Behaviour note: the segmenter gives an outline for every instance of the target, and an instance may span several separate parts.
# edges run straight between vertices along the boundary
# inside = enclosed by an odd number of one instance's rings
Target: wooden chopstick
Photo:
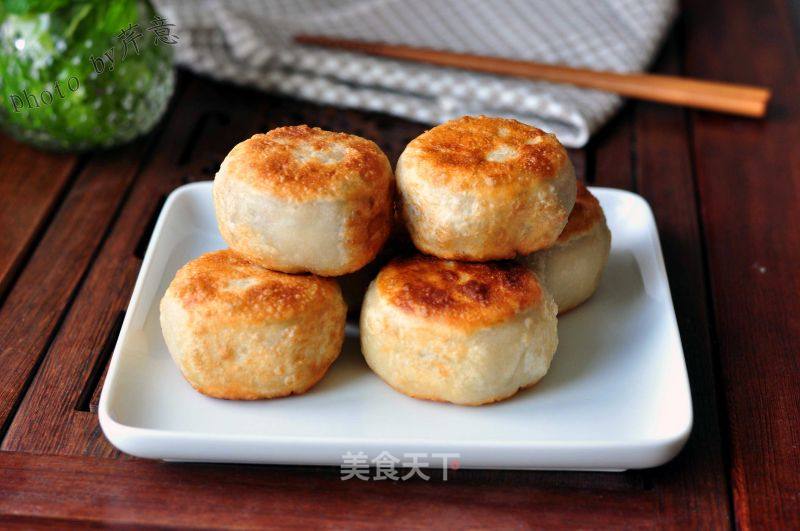
[[[391,58],[415,61],[482,72],[563,83],[610,92],[632,98],[752,117],[761,117],[765,115],[771,92],[768,88],[709,81],[673,76],[649,74],[623,74],[524,61],[443,51],[399,45],[393,45],[307,35],[297,35],[294,40],[300,44],[327,47]]]

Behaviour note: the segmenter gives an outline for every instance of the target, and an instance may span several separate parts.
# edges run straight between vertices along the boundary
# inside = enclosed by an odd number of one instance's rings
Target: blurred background
[[[4,72],[1,89],[4,100],[0,112],[3,128],[20,140],[47,149],[82,150],[120,145],[152,129],[164,112],[174,89],[173,63],[209,77],[319,103],[382,112],[430,125],[469,113],[513,117],[556,133],[565,145],[579,148],[621,106],[621,99],[615,95],[568,85],[501,76],[295,44],[292,37],[302,34],[420,47],[492,57],[533,61],[614,72],[643,71],[654,58],[678,10],[674,0],[489,0],[237,0],[112,0],[108,1],[54,0],[4,0],[0,13],[0,67]]]

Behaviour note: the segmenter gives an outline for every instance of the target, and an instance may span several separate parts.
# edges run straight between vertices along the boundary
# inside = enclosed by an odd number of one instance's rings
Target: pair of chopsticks
[[[751,117],[764,117],[771,94],[770,90],[762,87],[725,83],[672,76],[649,74],[625,74],[515,60],[458,53],[406,46],[364,42],[307,35],[299,35],[294,38],[298,44],[326,47],[390,58],[422,62],[435,65],[567,84],[609,92],[632,98]]]

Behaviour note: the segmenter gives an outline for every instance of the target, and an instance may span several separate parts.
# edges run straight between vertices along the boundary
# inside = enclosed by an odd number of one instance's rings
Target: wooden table
[[[754,121],[646,104],[630,104],[582,150],[571,154],[582,177],[591,184],[635,190],[652,204],[660,230],[693,391],[695,422],[692,438],[677,459],[658,469],[617,474],[480,471],[457,470],[447,481],[374,482],[340,481],[338,468],[164,464],[121,456],[102,436],[95,412],[104,373],[154,222],[167,193],[185,182],[212,178],[222,158],[238,140],[276,126],[302,123],[359,134],[377,141],[393,159],[425,126],[382,115],[324,107],[216,83],[183,73],[169,114],[157,131],[129,146],[108,152],[75,156],[43,153],[2,137],[0,143],[0,512],[8,524],[77,526],[94,524],[344,526],[582,526],[800,528],[800,197],[800,63],[798,59],[798,11],[784,1],[733,2],[689,0],[654,70],[772,86],[776,95],[767,121]]]

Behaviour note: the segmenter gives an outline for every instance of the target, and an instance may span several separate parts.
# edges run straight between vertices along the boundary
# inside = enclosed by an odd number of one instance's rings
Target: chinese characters
[[[140,43],[145,36],[139,24],[135,23],[123,29],[116,35],[117,45],[111,47],[98,57],[90,56],[90,60],[96,74],[101,74],[106,71],[114,71],[116,65],[127,58],[130,52],[139,55],[141,50]],[[163,44],[172,45],[177,44],[179,36],[173,33],[174,24],[168,23],[163,17],[156,15],[144,30],[153,34],[153,41],[155,45]]]
[[[371,460],[365,452],[354,453],[349,451],[342,455],[342,463],[340,467],[342,481],[353,479],[380,481],[388,480],[399,481],[406,481],[416,476],[426,481],[431,477],[422,470],[425,468],[441,467],[443,481],[447,481],[448,475],[448,470],[457,470],[460,465],[460,453],[429,453],[416,452],[404,453],[401,459],[384,450]]]

